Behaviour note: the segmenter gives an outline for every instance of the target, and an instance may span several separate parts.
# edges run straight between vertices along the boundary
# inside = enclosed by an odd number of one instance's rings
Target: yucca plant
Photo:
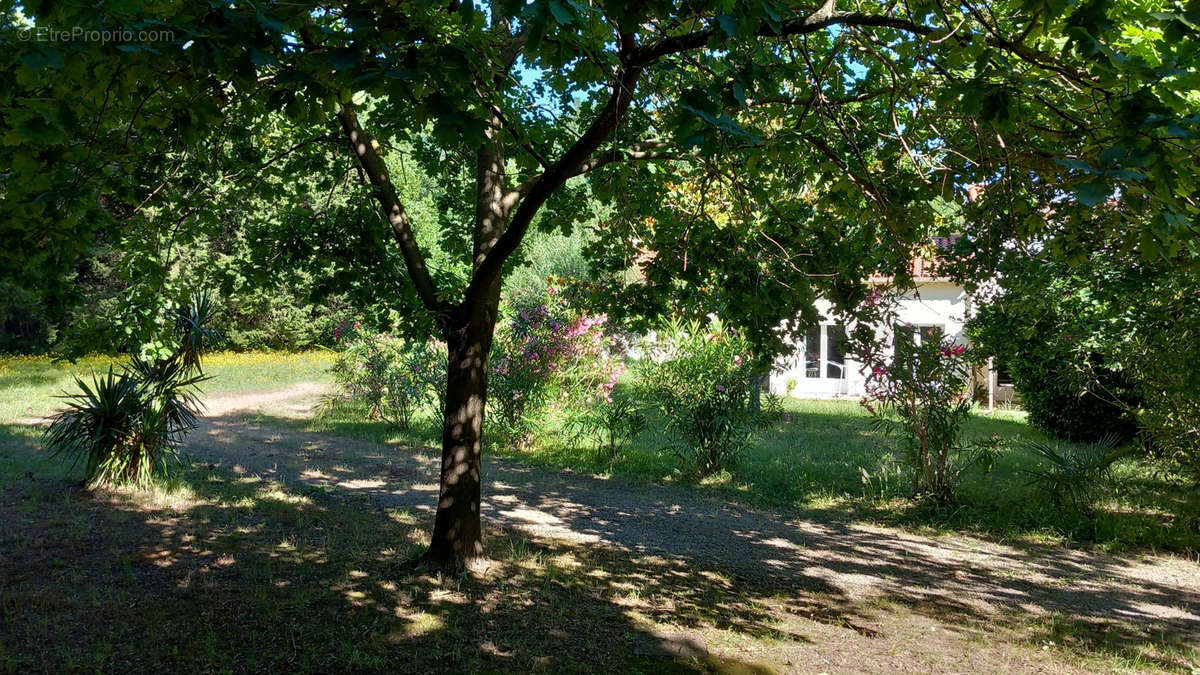
[[[205,294],[197,294],[188,306],[174,311],[174,336],[178,341],[176,350],[167,358],[150,361],[136,358],[118,371],[109,368],[106,374],[92,376],[91,383],[76,377],[78,392],[64,396],[68,402],[66,408],[55,416],[44,437],[45,446],[52,455],[85,464],[85,481],[90,484],[130,484],[145,486],[157,475],[164,474],[178,455],[178,447],[185,435],[196,427],[196,415],[200,405],[195,395],[196,385],[204,379],[200,365],[201,354],[217,335],[207,325],[216,313],[215,306]]]

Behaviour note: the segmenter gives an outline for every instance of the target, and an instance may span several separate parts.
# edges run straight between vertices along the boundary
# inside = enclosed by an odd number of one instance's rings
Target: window
[[[923,344],[924,340],[931,338],[936,330],[940,329],[944,331],[944,327],[939,325],[913,325],[896,323],[893,327],[894,332],[893,347],[893,362],[899,358],[899,350],[902,342],[909,345],[918,346]]]
[[[825,325],[827,339],[826,360],[826,377],[833,379],[843,379],[845,375],[844,360],[844,353],[845,331],[841,325]]]
[[[818,378],[820,374],[821,340],[821,331],[822,327],[818,325],[809,327],[806,333],[804,342],[805,374],[805,378]]]
[[[845,375],[844,359],[845,343],[845,331],[842,325],[827,324],[809,327],[806,332],[803,346],[804,360],[804,378],[809,379],[843,379]]]

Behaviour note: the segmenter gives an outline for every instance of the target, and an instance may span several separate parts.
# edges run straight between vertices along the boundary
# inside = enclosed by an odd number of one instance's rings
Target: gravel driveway
[[[1200,644],[1200,564],[1177,557],[1113,556],[1065,548],[1023,549],[968,536],[922,536],[897,529],[806,519],[730,504],[678,486],[636,485],[564,471],[553,471],[487,456],[484,465],[483,513],[486,523],[524,532],[532,539],[549,538],[683,561],[694,568],[712,569],[741,584],[825,594],[853,602],[892,601],[920,605],[952,621],[974,616],[982,623],[1003,614],[1066,615],[1100,625],[1114,623],[1150,636],[1167,632]],[[256,474],[289,483],[323,487],[333,494],[363,498],[377,507],[410,509],[431,519],[437,491],[438,458],[432,449],[416,449],[313,434],[256,419],[254,413],[264,409],[276,416],[304,418],[321,391],[319,385],[302,385],[284,390],[210,398],[201,428],[189,437],[188,450],[194,456],[238,473]]]

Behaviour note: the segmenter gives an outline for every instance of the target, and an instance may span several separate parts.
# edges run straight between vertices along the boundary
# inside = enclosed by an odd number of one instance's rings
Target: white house
[[[847,330],[833,315],[831,303],[818,298],[817,308],[822,318],[819,325],[810,326],[802,339],[798,340],[791,355],[778,361],[769,379],[769,388],[773,393],[801,398],[857,398],[862,396],[867,375],[865,366],[843,351],[842,338]],[[967,344],[963,329],[973,310],[972,299],[962,286],[934,273],[930,261],[915,259],[913,263],[914,290],[899,298],[894,325],[876,327],[876,335],[881,338],[886,349],[891,351],[898,332],[903,331],[918,344],[935,326],[960,344]],[[974,373],[973,389],[982,402],[990,406],[1012,400],[1011,386],[998,386],[996,373],[992,367]],[[937,241],[940,246],[952,245],[952,240]]]

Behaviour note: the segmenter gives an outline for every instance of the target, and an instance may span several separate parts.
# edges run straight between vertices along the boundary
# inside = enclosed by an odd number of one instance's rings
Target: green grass
[[[14,443],[33,443],[39,438],[39,429],[13,422],[32,422],[51,414],[62,405],[61,394],[76,391],[74,378],[78,376],[89,381],[91,373],[119,367],[121,359],[104,356],[88,356],[73,363],[57,362],[46,356],[0,356],[0,424],[7,424],[7,442],[0,437],[0,482],[26,478],[29,473],[39,478],[65,479],[76,474],[71,465],[53,460],[44,453],[23,453],[20,462],[15,461]],[[302,382],[324,382],[330,379],[328,371],[334,356],[330,351],[311,351],[291,354],[259,352],[242,353],[218,352],[207,355],[204,360],[205,372],[210,378],[202,386],[204,392],[213,394],[280,388]]]
[[[71,363],[57,362],[46,356],[0,356],[0,421],[44,417],[61,405],[58,396],[75,390],[74,379],[77,375],[89,381],[91,373],[119,367],[124,359],[105,356],[88,356]],[[205,393],[221,393],[285,387],[303,381],[329,381],[328,371],[334,360],[333,352],[323,350],[289,354],[262,352],[237,353],[233,352],[218,352],[207,355],[202,363],[209,378],[201,387]]]
[[[532,447],[516,450],[492,444],[486,451],[521,461],[617,478],[636,483],[683,483],[697,490],[750,505],[819,517],[871,522],[936,533],[969,532],[1001,540],[1042,544],[1097,545],[1111,551],[1140,550],[1190,553],[1200,551],[1200,534],[1193,523],[1176,516],[1194,509],[1185,503],[1194,492],[1188,479],[1161,464],[1129,459],[1115,465],[1113,484],[1090,516],[1062,507],[1032,485],[1028,472],[1040,466],[1038,458],[1022,446],[1024,441],[1047,440],[1045,435],[1027,424],[1022,411],[977,411],[964,427],[967,440],[1000,437],[1002,450],[990,474],[971,469],[962,475],[955,504],[939,506],[911,499],[910,476],[890,449],[889,440],[873,430],[867,413],[853,401],[785,400],[788,418],[761,431],[732,471],[695,482],[689,480],[655,424],[611,463],[593,444],[579,442],[560,431],[565,410],[550,414]],[[364,419],[363,410],[348,405],[316,420],[296,423],[311,431],[411,446],[438,446],[441,428],[431,416],[419,418],[410,430],[402,431]]]
[[[1024,441],[1047,440],[1044,434],[1028,425],[1021,411],[977,411],[964,427],[966,440],[1000,438],[1002,450],[990,474],[973,469],[963,474],[954,504],[941,506],[910,499],[912,479],[882,434],[872,429],[869,415],[854,401],[785,400],[787,418],[761,431],[731,471],[703,480],[695,488],[754,505],[943,532],[960,531],[1034,543],[1098,544],[1110,550],[1142,549],[1193,552],[1200,550],[1200,535],[1193,522],[1175,516],[1190,510],[1185,501],[1194,491],[1189,480],[1164,465],[1140,460],[1125,460],[1115,465],[1113,485],[1091,516],[1065,509],[1032,485],[1028,472],[1040,467],[1037,457],[1022,446]],[[533,448],[519,452],[500,452],[549,466],[569,468],[636,481],[668,482],[684,480],[677,456],[662,449],[666,441],[653,427],[612,463],[603,458],[593,448],[560,441],[552,427]]]
[[[1045,440],[1045,436],[1028,425],[1019,411],[978,412],[965,426],[968,439],[999,436],[1004,447],[991,474],[968,471],[960,483],[956,505],[934,506],[909,499],[909,477],[889,449],[887,440],[871,429],[868,415],[852,401],[785,400],[788,419],[761,431],[733,470],[692,485],[696,489],[752,505],[936,531],[962,531],[1031,542],[1099,544],[1110,550],[1140,549],[1191,552],[1200,551],[1200,533],[1180,515],[1196,508],[1186,503],[1196,495],[1187,479],[1164,466],[1131,459],[1115,465],[1115,486],[1089,517],[1059,506],[1032,486],[1027,472],[1038,467],[1037,457],[1022,448],[1022,440]],[[587,442],[579,443],[561,433],[563,411],[550,415],[534,446],[520,451],[492,445],[487,451],[536,464],[616,477],[633,482],[688,482],[655,424],[612,463]],[[334,355],[326,350],[296,354],[254,353],[217,353],[207,356],[205,392],[213,394],[279,388],[306,381],[327,382]],[[55,363],[45,357],[0,357],[0,422],[47,416],[60,402],[54,397],[73,385],[73,376],[107,368],[112,359],[94,356],[72,364]],[[408,445],[437,445],[441,428],[432,415],[419,416],[410,430],[400,431],[380,422],[365,421],[364,411],[350,405],[308,422],[291,422],[316,432]],[[41,456],[20,469],[0,458],[0,478],[32,471],[37,475],[64,476],[64,467]]]

